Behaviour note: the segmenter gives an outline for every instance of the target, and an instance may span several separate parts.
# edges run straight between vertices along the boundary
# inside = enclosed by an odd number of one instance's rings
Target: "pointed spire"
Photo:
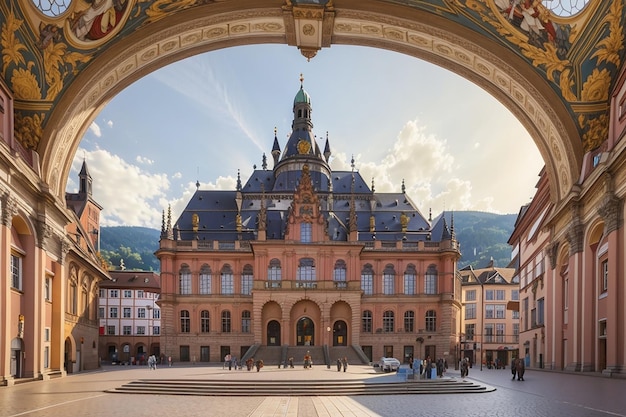
[[[274,167],[277,165],[280,158],[281,151],[279,143],[277,137],[277,129],[275,126],[274,131],[274,140],[272,149],[271,153],[273,157],[274,163]]]
[[[166,232],[165,215],[165,210],[163,210],[162,213],[162,217],[161,232],[161,236],[159,237],[163,238],[166,236]]]
[[[355,169],[355,164],[354,155],[352,155],[351,162],[351,167],[353,174]]]
[[[403,194],[407,193],[406,192],[406,189],[404,179],[402,179],[402,184],[401,189]]]
[[[171,205],[168,205],[167,221],[166,226],[166,234],[168,239],[172,240],[174,236],[173,237],[172,224]]]
[[[328,130],[326,133],[326,139],[324,151],[324,156],[326,160],[326,162],[329,162],[329,159],[331,155],[330,144],[329,146]]]
[[[452,239],[455,239],[454,222],[454,213],[452,210],[451,215],[451,227],[450,225],[451,231],[451,235]]]
[[[375,191],[374,177],[372,177],[371,188],[372,193],[376,192]]]
[[[195,186],[196,184],[196,189],[198,190],[200,186],[199,180],[197,180]]]
[[[240,174],[240,170],[238,168],[237,177],[237,182],[236,189],[237,191],[241,191],[242,187]]]
[[[267,158],[265,153],[263,153],[262,158],[262,168],[263,170],[267,170]]]
[[[429,217],[428,221],[431,222],[432,222],[432,208],[429,208]]]
[[[79,194],[85,194],[91,196],[92,194],[92,178],[89,172],[87,166],[85,158],[84,160],[81,169],[79,173]]]

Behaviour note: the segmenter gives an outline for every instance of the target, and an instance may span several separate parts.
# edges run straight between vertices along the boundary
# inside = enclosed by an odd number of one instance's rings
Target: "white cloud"
[[[154,161],[146,157],[138,156],[136,158],[136,162],[140,163],[141,164],[150,165],[154,164]]]
[[[106,123],[109,128],[112,128],[113,126],[113,122],[112,120],[108,120],[107,123]]]
[[[101,216],[101,225],[108,226],[128,225],[160,228],[161,220],[161,207],[166,207],[167,194],[170,184],[166,174],[152,174],[145,171],[104,150],[97,150],[90,152],[80,148],[76,155],[83,155],[94,183],[94,198],[103,208]],[[72,175],[76,177],[82,163],[82,158],[77,156],[73,163]]]
[[[96,137],[100,138],[102,135],[101,129],[100,128],[98,124],[94,121],[90,124],[89,129]]]
[[[181,172],[177,172],[172,175],[172,178],[177,179],[183,178],[181,177],[183,176]]]

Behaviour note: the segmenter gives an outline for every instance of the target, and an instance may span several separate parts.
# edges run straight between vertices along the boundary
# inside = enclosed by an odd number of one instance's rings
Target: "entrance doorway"
[[[296,344],[299,346],[314,346],[314,322],[308,317],[303,317],[298,320],[296,327],[296,333],[297,337]]]
[[[347,346],[347,323],[341,320],[339,320],[334,323],[333,328],[333,346]]]
[[[22,377],[22,371],[23,343],[21,338],[14,338],[11,343],[10,373],[11,376],[17,379]]]
[[[280,323],[275,320],[271,320],[267,326],[267,346],[280,346],[281,342],[280,329]]]

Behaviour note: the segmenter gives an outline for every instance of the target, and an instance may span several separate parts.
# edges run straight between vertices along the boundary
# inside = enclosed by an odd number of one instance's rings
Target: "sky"
[[[322,149],[328,135],[332,153],[330,165],[333,170],[350,170],[350,159],[354,157],[355,167],[369,185],[374,180],[376,192],[400,192],[403,179],[407,193],[424,214],[431,208],[434,217],[445,210],[476,210],[504,214],[515,213],[531,200],[544,163],[533,140],[518,120],[499,102],[479,87],[449,71],[407,55],[366,47],[336,45],[323,49],[308,62],[295,47],[283,45],[253,45],[234,47],[197,55],[166,66],[140,79],[113,98],[96,117],[82,139],[74,159],[67,185],[67,192],[78,192],[78,175],[82,162],[86,161],[93,180],[93,197],[102,207],[101,226],[141,226],[160,229],[163,211],[171,207],[174,221],[183,210],[199,183],[201,189],[235,189],[238,171],[244,183],[255,167],[261,169],[263,152],[267,155],[268,169],[273,168],[271,152],[275,130],[282,150],[291,130],[293,100],[300,87],[300,73],[304,88],[311,96],[313,130]]]

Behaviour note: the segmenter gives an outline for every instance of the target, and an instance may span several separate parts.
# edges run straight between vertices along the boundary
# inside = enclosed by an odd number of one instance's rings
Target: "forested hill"
[[[484,212],[468,211],[454,212],[454,224],[456,236],[461,246],[462,257],[458,264],[460,269],[470,264],[474,267],[485,267],[493,257],[495,266],[506,267],[510,260],[511,248],[507,242],[512,232],[517,215],[513,214],[502,215]],[[159,271],[160,265],[153,253],[159,248],[160,230],[142,227],[122,226],[118,227],[101,227],[101,251],[103,256],[115,269],[119,269],[122,260],[126,270],[146,270]]]

